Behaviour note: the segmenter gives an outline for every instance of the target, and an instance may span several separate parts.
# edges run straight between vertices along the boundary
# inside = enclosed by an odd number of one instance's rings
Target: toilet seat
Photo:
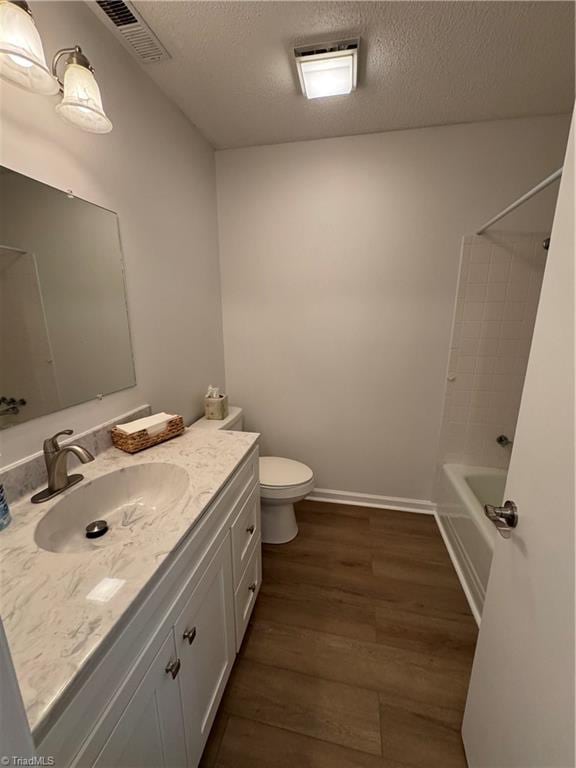
[[[293,501],[297,499],[303,498],[309,494],[314,488],[314,481],[312,478],[308,483],[284,487],[260,486],[260,495],[263,500],[288,500]]]
[[[259,459],[260,479],[260,485],[263,490],[279,490],[284,489],[288,491],[292,491],[297,490],[300,486],[304,487],[314,480],[313,473],[311,469],[304,464],[290,459],[275,457],[262,457]]]

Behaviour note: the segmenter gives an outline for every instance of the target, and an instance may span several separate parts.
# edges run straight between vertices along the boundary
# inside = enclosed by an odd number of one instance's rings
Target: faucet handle
[[[73,434],[73,430],[67,429],[59,432],[44,441],[44,454],[58,452],[60,448],[58,441],[58,437],[62,435],[68,435],[68,436]]]

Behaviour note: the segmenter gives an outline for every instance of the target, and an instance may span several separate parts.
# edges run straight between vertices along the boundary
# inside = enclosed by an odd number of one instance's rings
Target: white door
[[[166,670],[169,664],[178,664],[175,649],[173,631],[169,635],[145,675],[142,681],[121,716],[105,746],[94,763],[92,768],[185,768],[187,764],[182,713],[178,683],[178,666],[171,667],[173,674]]]
[[[571,768],[574,764],[574,543],[575,426],[574,357],[575,206],[574,183],[574,124],[573,120],[551,237],[551,241],[506,488],[505,498],[515,501],[518,509],[518,525],[507,539],[498,537],[487,591],[463,725],[463,737],[470,768]]]
[[[179,679],[185,726],[189,766],[195,768],[198,764],[227,681],[235,659],[235,637],[231,542],[228,534],[211,561],[175,624],[176,644],[178,655],[182,663]]]

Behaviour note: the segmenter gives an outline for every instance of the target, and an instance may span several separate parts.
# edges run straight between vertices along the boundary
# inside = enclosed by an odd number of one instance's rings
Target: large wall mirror
[[[0,166],[0,429],[136,385],[125,289],[124,266],[120,243],[118,218],[115,213]]]

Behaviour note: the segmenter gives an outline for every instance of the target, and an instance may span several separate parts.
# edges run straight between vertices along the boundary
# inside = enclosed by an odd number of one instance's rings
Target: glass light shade
[[[308,99],[337,95],[350,94],[354,87],[354,60],[352,54],[333,58],[324,58],[320,60],[299,61],[305,94]]]
[[[0,77],[26,90],[43,95],[52,95],[57,93],[59,88],[56,78],[51,73],[47,66],[40,37],[32,18],[25,10],[6,0],[0,0]]]
[[[56,106],[57,113],[67,122],[84,130],[95,133],[109,133],[112,129],[112,124],[103,109],[100,90],[93,74],[87,67],[71,63],[66,66],[63,84],[63,97],[61,103]]]

